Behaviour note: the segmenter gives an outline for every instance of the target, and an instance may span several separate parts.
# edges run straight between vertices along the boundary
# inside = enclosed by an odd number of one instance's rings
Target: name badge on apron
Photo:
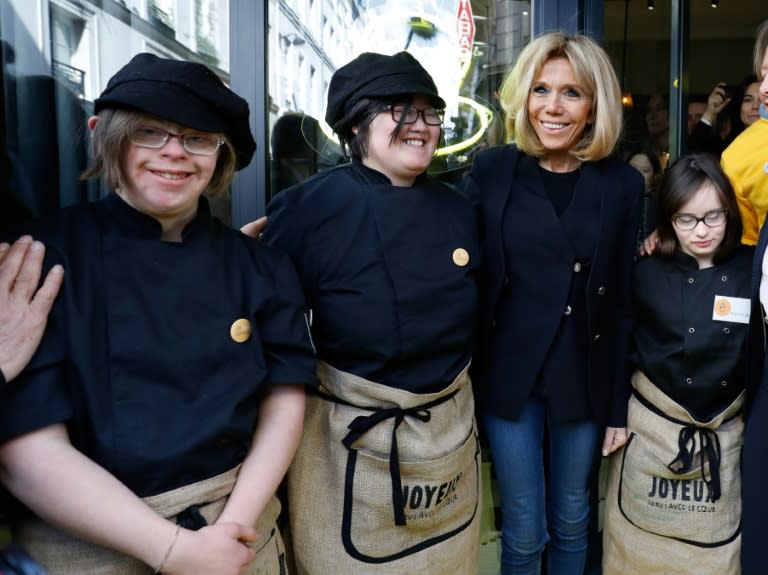
[[[721,321],[749,324],[751,301],[747,298],[715,295],[714,302],[712,319],[716,321]]]

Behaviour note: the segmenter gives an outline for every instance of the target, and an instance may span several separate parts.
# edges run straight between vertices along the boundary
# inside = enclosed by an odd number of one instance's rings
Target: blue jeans
[[[514,422],[487,415],[484,420],[499,489],[502,525],[501,575],[538,575],[541,571],[542,551],[547,544],[547,575],[582,575],[587,557],[589,513],[589,485],[598,446],[600,426],[594,421],[555,423],[547,418],[546,404],[541,398],[530,398],[519,420]],[[547,427],[549,454],[547,479],[545,483],[544,449],[545,423]]]

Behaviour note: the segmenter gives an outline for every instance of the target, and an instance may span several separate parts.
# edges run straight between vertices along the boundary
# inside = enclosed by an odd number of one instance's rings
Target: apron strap
[[[690,425],[690,421],[684,421],[676,418],[669,415],[659,408],[651,401],[641,394],[639,390],[633,387],[632,390],[632,395],[647,409],[657,415],[671,422],[684,426]],[[727,423],[740,416],[743,410],[740,408],[728,417],[723,420],[720,425]]]
[[[326,400],[372,412],[370,415],[361,415],[352,420],[348,426],[349,431],[342,441],[343,445],[349,450],[353,450],[353,443],[377,425],[390,419],[394,419],[390,450],[389,465],[392,487],[392,500],[395,525],[402,526],[407,524],[405,516],[403,492],[400,473],[398,444],[396,430],[406,417],[413,417],[425,423],[429,422],[431,417],[430,409],[447,401],[456,395],[460,389],[456,389],[452,392],[427,403],[409,408],[394,407],[388,408],[360,407],[341,399],[317,390],[312,391]]]
[[[177,524],[186,529],[196,531],[208,525],[208,523],[201,513],[198,505],[192,505],[178,514],[176,522]]]

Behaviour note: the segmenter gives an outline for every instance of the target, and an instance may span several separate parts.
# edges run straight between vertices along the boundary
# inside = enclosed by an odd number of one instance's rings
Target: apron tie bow
[[[422,405],[404,409],[399,407],[379,409],[371,409],[371,414],[357,417],[348,425],[349,431],[342,441],[343,445],[351,451],[353,443],[378,424],[390,419],[395,419],[391,434],[391,440],[389,466],[392,485],[392,497],[395,525],[402,526],[407,524],[404,510],[405,504],[399,466],[399,455],[396,430],[406,417],[412,417],[426,423],[430,421],[431,415],[429,409],[446,401],[455,395],[459,390],[431,402]]]
[[[667,466],[669,470],[677,474],[687,473],[693,469],[694,465],[693,459],[696,452],[696,437],[698,434],[700,449],[700,465],[702,479],[709,489],[709,495],[714,503],[721,497],[720,472],[720,466],[721,452],[719,439],[716,432],[710,429],[690,425],[681,428],[678,437],[678,445],[679,451],[675,459]]]

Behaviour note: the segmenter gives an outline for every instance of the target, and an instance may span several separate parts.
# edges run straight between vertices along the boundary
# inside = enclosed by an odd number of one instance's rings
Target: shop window
[[[604,3],[605,45],[622,83],[625,108],[625,132],[622,151],[627,155],[639,150],[646,150],[659,155],[662,166],[688,150],[688,103],[694,101],[705,102],[708,95],[719,82],[725,82],[738,94],[740,85],[752,71],[753,33],[765,13],[765,0],[741,0],[734,2],[687,1],[680,4],[687,25],[673,29],[673,3],[668,1],[640,1],[618,0]],[[732,108],[718,118],[716,129],[727,139],[731,123],[740,129],[735,101]],[[670,62],[682,62],[682,69],[673,68]],[[678,44],[682,54],[672,53]]]
[[[89,162],[86,121],[93,111],[93,100],[100,94],[109,78],[137,52],[148,51],[166,57],[197,60],[210,65],[225,82],[229,82],[228,17],[229,0],[198,0],[188,3],[177,3],[170,0],[99,0],[89,1],[57,0],[34,2],[26,0],[0,0],[0,53],[3,65],[0,90],[0,233],[4,234],[27,217],[47,216],[64,206],[96,199],[105,193],[98,182],[81,182],[80,175]],[[228,223],[231,219],[231,203],[226,193],[214,202],[213,211]]]
[[[294,170],[285,183],[292,182],[296,175],[309,174],[343,160],[333,134],[324,121],[325,101],[328,83],[334,71],[362,52],[371,51],[391,54],[407,49],[429,70],[447,104],[444,142],[431,169],[433,173],[448,180],[460,179],[475,152],[485,147],[503,141],[496,92],[505,73],[531,35],[530,2],[517,0],[460,0],[448,3],[432,0],[415,3],[407,0],[355,0],[339,2],[336,10],[330,2],[319,2],[317,8],[322,11],[318,20],[302,21],[294,17],[296,2],[275,0],[269,34],[297,35],[306,41],[294,47],[311,67],[310,88],[316,82],[324,91],[301,88],[297,93],[298,101],[279,92],[285,87],[282,77],[294,77],[297,71],[285,68],[300,65],[277,54],[270,54],[270,83],[268,89],[273,101],[284,102],[284,106],[270,112],[269,125],[279,135],[273,136],[272,169],[284,169],[283,150],[306,150],[297,162],[303,168]],[[282,180],[273,174],[270,193],[277,193]],[[305,170],[308,157],[314,165]],[[289,138],[297,139],[289,146]]]

